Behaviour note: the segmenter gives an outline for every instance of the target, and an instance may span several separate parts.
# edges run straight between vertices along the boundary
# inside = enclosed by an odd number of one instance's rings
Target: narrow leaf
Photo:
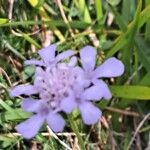
[[[113,95],[113,96],[121,98],[124,98],[138,100],[136,99],[141,100],[150,100],[150,87],[142,86],[130,86],[127,85],[123,86],[110,86],[111,91]]]
[[[4,24],[8,22],[9,20],[6,18],[0,18],[0,24]]]

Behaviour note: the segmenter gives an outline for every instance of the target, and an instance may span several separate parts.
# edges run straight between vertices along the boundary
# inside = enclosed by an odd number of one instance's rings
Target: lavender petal
[[[49,64],[52,60],[53,62],[54,57],[55,59],[55,54],[56,46],[57,45],[53,44],[47,47],[43,48],[38,52],[41,57],[46,64]]]
[[[96,79],[97,80],[93,80],[93,84],[94,84],[93,86],[85,90],[83,94],[84,95],[84,99],[88,100],[89,101],[98,101],[103,98],[107,100],[111,99],[112,95],[107,85],[104,81]]]
[[[36,112],[36,114],[39,110],[41,105],[41,100],[35,100],[31,98],[25,98],[22,103],[21,106],[24,111],[31,112]]]
[[[71,57],[69,62],[68,65],[74,67],[76,65],[77,61],[77,57],[73,56],[74,57]]]
[[[27,60],[23,63],[26,65],[31,65],[44,66],[44,63],[42,61],[38,60],[30,59],[32,60]]]
[[[96,107],[91,103],[89,102],[85,102],[81,104],[80,103],[79,107],[83,121],[85,124],[90,125],[94,124],[101,118],[102,112]]]
[[[37,92],[37,90],[33,87],[35,86],[29,85],[19,85],[17,86],[16,86],[11,89],[10,90],[10,94],[13,98],[14,97],[24,94],[27,95],[36,94]]]
[[[44,70],[40,67],[36,67],[35,72],[35,78],[36,80],[36,77],[40,76],[38,77],[42,76],[45,76],[45,74]]]
[[[67,97],[63,99],[62,99],[60,104],[61,110],[67,113],[71,113],[73,109],[75,109],[77,106],[77,102],[76,104],[74,95],[71,95]]]
[[[111,99],[112,97],[112,95],[110,91],[108,86],[107,85],[103,80],[98,80],[98,79],[92,82],[94,83],[94,84],[98,86],[99,86],[99,87],[101,90],[102,97],[107,100]]]
[[[86,89],[83,94],[84,95],[84,99],[89,100],[93,100],[97,101],[101,99],[103,96],[103,86],[99,85],[94,85],[91,87]]]
[[[119,60],[113,57],[108,59],[106,61],[98,67],[97,68],[94,72],[94,76],[95,78],[106,77],[115,77],[120,76],[122,75],[124,71],[124,67],[123,63]]]
[[[79,66],[75,66],[77,67],[74,67],[74,73],[76,76],[76,80],[80,85],[84,87],[88,87],[89,86],[91,82],[87,79],[86,79],[84,70],[80,67]]]
[[[46,119],[49,126],[54,132],[60,132],[64,129],[65,123],[65,122],[61,115],[60,115],[56,113],[51,113],[53,112],[49,113],[49,114]]]
[[[70,50],[66,50],[68,51],[65,51],[57,55],[56,58],[57,62],[58,62],[67,58],[68,58],[74,54],[74,51]]]
[[[45,118],[40,116],[41,115],[33,115],[32,117],[16,126],[15,128],[17,131],[18,132],[21,134],[22,134],[23,137],[27,139],[29,139],[35,136],[38,132],[44,122]]]
[[[80,56],[82,65],[84,69],[84,70],[88,71],[92,71],[94,69],[96,60],[96,50],[91,46],[86,46],[80,50]]]

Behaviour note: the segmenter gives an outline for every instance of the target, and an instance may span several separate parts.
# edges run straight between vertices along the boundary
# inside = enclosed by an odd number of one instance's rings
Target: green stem
[[[79,130],[74,120],[73,119],[72,114],[71,114],[67,116],[69,117],[68,118],[72,129],[76,135],[78,139],[79,145],[81,149],[81,150],[85,150],[85,148],[83,140],[79,132]]]
[[[41,25],[45,24],[50,26],[52,25],[58,27],[63,27],[67,28],[67,27],[63,20],[57,20],[53,21],[55,20],[40,21],[35,21],[30,20],[26,21],[17,21],[5,23],[1,24],[0,22],[0,27],[5,27],[12,26],[10,27],[16,26],[14,27],[18,26],[22,26],[37,25]],[[73,28],[85,29],[86,28],[90,26],[91,25],[90,23],[86,23],[83,21],[71,21],[73,22],[69,22],[70,26]]]

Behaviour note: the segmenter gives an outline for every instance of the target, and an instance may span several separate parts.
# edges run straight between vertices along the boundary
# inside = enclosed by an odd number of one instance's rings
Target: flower
[[[122,75],[124,71],[124,66],[122,62],[117,59],[113,57],[108,59],[102,64],[100,65],[95,69],[96,55],[96,50],[91,46],[85,46],[84,48],[80,50],[80,54],[81,62],[83,69],[81,67],[77,66],[75,67],[75,71],[79,74],[80,78],[79,79],[73,87],[73,92],[72,97],[70,101],[74,101],[72,102],[74,103],[67,103],[68,100],[64,101],[62,101],[62,110],[66,112],[67,114],[67,112],[64,106],[68,107],[72,104],[80,110],[83,121],[85,124],[90,125],[96,123],[101,116],[101,112],[98,108],[94,106],[92,102],[101,100],[103,98],[107,100],[111,99],[112,96],[110,91],[107,85],[104,81],[100,80],[99,79],[99,78],[104,77],[116,77]]]
[[[109,58],[96,68],[95,69],[96,59],[96,54],[97,54],[95,49],[91,46],[86,46],[80,50],[80,55],[82,67],[83,68],[79,67],[78,66],[78,70],[80,70],[80,72],[85,78],[88,84],[86,85],[90,85],[91,83],[95,84],[99,82],[100,85],[101,83],[101,90],[103,90],[104,95],[102,96],[106,99],[110,99],[112,97],[108,87],[106,83],[101,80],[98,80],[98,79],[103,77],[108,78],[113,77],[117,77],[122,75],[124,71],[124,66],[122,62],[114,57]]]
[[[124,66],[121,61],[113,57],[108,59],[102,64],[95,69],[96,55],[96,50],[90,46],[86,46],[80,50],[80,55],[82,67],[77,66],[77,58],[72,50],[65,51],[55,56],[56,45],[54,44],[40,50],[39,54],[42,59],[40,60],[29,60],[25,61],[25,65],[35,65],[36,69],[35,70],[34,80],[33,84],[24,84],[13,87],[10,91],[10,96],[14,97],[22,95],[24,98],[21,106],[24,111],[35,113],[29,119],[23,122],[16,126],[16,130],[24,136],[22,137],[29,138],[27,139],[34,137],[38,132],[45,121],[54,132],[59,132],[63,130],[65,125],[65,121],[60,114],[62,112],[68,114],[72,112],[76,107],[81,112],[81,116],[85,124],[90,125],[95,123],[98,121],[102,114],[101,110],[94,105],[94,102],[99,101],[103,98],[106,99],[110,99],[112,96],[110,91],[107,85],[104,81],[98,78],[105,77],[113,77],[120,76],[124,70]],[[67,58],[71,57],[68,63],[62,62]]]
[[[43,70],[40,66],[36,68],[35,77],[33,85],[19,85],[11,89],[10,93],[14,98],[14,96],[25,95],[29,97],[24,99],[22,104],[22,108],[26,111],[36,113],[31,118],[24,122],[20,124],[16,127],[16,130],[20,133],[26,138],[31,138],[35,136],[44,122],[46,121],[51,129],[55,132],[57,132],[62,131],[65,125],[65,122],[62,117],[57,113],[62,110],[60,108],[60,103],[67,95],[69,98],[69,94],[70,86],[74,83],[74,79],[71,73],[70,67],[65,66],[62,64],[58,64],[54,67],[48,67],[44,69]],[[37,94],[39,98],[40,99],[35,99],[31,98],[36,94]],[[36,125],[34,128],[33,126],[36,121]]]
[[[76,58],[72,57],[67,65],[63,63],[59,64],[58,62],[63,59],[67,58],[72,55],[72,51],[67,51],[62,53],[58,55],[54,58],[54,53],[55,45],[53,45],[41,50],[40,51],[39,53],[43,60],[43,62],[34,60],[34,61],[30,60],[26,62],[26,63],[38,65],[36,68],[34,81],[33,85],[29,85],[25,84],[16,86],[11,89],[9,94],[13,97],[15,97],[21,95],[26,95],[27,98],[24,98],[22,104],[22,109],[28,112],[33,112],[34,114],[32,117],[27,120],[16,126],[16,130],[24,136],[22,137],[29,138],[27,139],[34,137],[38,132],[44,122],[46,122],[53,131],[56,132],[62,131],[65,125],[65,121],[59,113],[61,111],[60,106],[60,101],[69,96],[70,86],[75,83],[74,82],[74,77],[72,73],[72,69],[76,62]],[[33,99],[37,94],[38,98],[39,99]],[[50,62],[48,59],[48,54],[50,57]]]

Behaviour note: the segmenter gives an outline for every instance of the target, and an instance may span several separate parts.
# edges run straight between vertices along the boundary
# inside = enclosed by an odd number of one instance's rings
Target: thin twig
[[[141,143],[141,139],[139,133],[139,131],[136,136],[136,142],[135,140],[136,144],[136,149],[138,150],[142,150]],[[137,127],[137,118],[133,117],[134,129],[138,128]]]
[[[47,126],[47,127],[49,134],[50,135],[54,137],[59,143],[69,150],[72,150],[67,144],[60,140],[54,132]]]
[[[12,20],[12,14],[13,10],[14,0],[8,0],[9,4],[8,15],[8,19],[11,20]]]
[[[12,34],[14,34],[14,35],[19,37],[23,37],[23,34],[27,34],[29,36],[38,34],[41,30],[41,29],[36,30],[30,33],[21,33],[20,31],[16,31],[12,29],[11,30]]]
[[[3,74],[8,82],[9,86],[12,86],[12,84],[9,78],[9,77],[3,68],[0,67],[0,74]]]
[[[138,72],[142,69],[143,65],[140,65],[134,73],[133,71],[133,73],[128,79],[125,84],[130,84],[130,83],[137,73]]]
[[[139,124],[130,142],[127,148],[127,150],[129,150],[131,146],[134,141],[136,136],[140,129],[142,127],[144,123],[148,118],[150,115],[150,111]]]
[[[60,10],[61,15],[63,19],[66,24],[67,26],[68,24],[69,30],[69,31],[72,37],[74,37],[74,34],[71,28],[68,20],[64,12],[63,7],[61,1],[62,0],[57,0],[57,3]]]
[[[140,115],[138,113],[131,111],[122,110],[117,108],[107,107],[104,109],[114,112],[119,113],[123,115],[133,116],[136,117],[140,117]]]
[[[69,136],[73,137],[77,135],[76,134],[72,132],[68,133],[70,132],[64,132],[60,133],[56,133],[57,136],[63,136],[68,137]],[[17,136],[21,136],[21,134],[14,132],[10,134],[9,133],[7,134],[1,134],[1,135],[10,137]],[[41,135],[45,137],[49,136],[49,133],[47,132],[42,132]],[[81,133],[81,136],[85,136],[85,134],[83,133]]]

